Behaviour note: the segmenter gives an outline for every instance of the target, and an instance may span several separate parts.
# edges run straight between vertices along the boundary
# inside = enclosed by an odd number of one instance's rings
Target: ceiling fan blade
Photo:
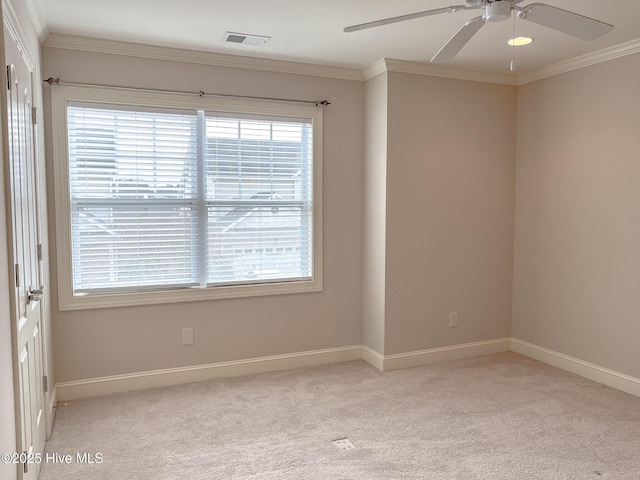
[[[468,42],[482,27],[486,23],[483,15],[470,20],[457,31],[454,35],[436,54],[429,62],[436,63],[445,62],[453,59],[458,53]]]
[[[532,22],[561,32],[588,41],[596,39],[611,31],[614,27],[606,23],[568,11],[555,7],[541,3],[535,3],[524,7],[518,14],[518,17]]]
[[[453,13],[460,10],[465,10],[479,7],[471,7],[464,5],[455,5],[453,6],[447,7],[404,15],[389,18],[380,20],[346,27],[343,31],[349,33],[366,29],[414,19],[446,13]]]

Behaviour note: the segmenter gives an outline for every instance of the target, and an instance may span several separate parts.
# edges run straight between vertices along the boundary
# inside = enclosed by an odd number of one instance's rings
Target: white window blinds
[[[105,293],[123,291],[301,281],[313,278],[313,256],[312,179],[313,165],[311,120],[211,113],[165,109],[130,108],[124,106],[69,102],[67,109],[73,293]]]

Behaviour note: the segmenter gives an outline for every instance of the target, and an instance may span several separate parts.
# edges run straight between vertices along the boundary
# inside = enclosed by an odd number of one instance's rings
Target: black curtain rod
[[[105,85],[85,83],[62,81],[58,78],[50,77],[42,81],[52,86],[63,85],[95,87],[103,87],[126,90],[145,91],[168,93],[174,93],[188,95],[197,95],[201,97],[208,96],[227,97],[232,98],[253,99],[274,101],[311,104],[318,106],[327,106],[331,104],[327,99],[318,101],[293,99],[266,97],[242,95],[237,95],[217,93],[212,93],[201,91],[187,91],[147,88],[131,87],[127,87],[112,85]]]

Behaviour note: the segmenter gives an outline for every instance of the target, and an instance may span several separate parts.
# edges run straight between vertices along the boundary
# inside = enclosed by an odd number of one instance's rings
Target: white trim
[[[61,34],[49,34],[42,45],[46,47],[129,56],[179,62],[303,75],[358,81],[366,81],[384,72],[394,72],[509,85],[521,85],[624,56],[640,52],[640,40],[635,40],[581,56],[518,75],[507,73],[478,72],[434,65],[427,62],[412,62],[393,59],[382,59],[368,67],[361,70],[353,68],[324,65],[232,55],[170,47],[150,45]],[[35,4],[29,9],[40,39],[46,32],[46,24],[40,25],[42,19],[36,20],[42,12],[38,13],[42,0],[29,0],[27,5]]]
[[[120,55],[197,64],[257,70],[349,80],[362,81],[362,72],[357,69],[259,58],[254,57],[236,56],[217,53],[132,43],[51,33],[42,45],[46,47]]]
[[[386,59],[381,59],[363,70],[363,81],[367,81],[379,75],[388,71],[387,68]]]
[[[129,293],[79,296],[73,296],[68,288],[62,288],[59,282],[59,293],[58,298],[60,311],[96,309],[126,306],[154,305],[202,301],[221,299],[242,298],[275,295],[319,292],[323,289],[322,284],[321,273],[317,273],[315,280],[300,282],[255,284],[255,285],[183,289],[133,292]],[[59,274],[59,280],[64,275],[70,275],[71,268],[69,267]]]
[[[479,356],[511,351],[511,339],[507,338],[499,339],[456,345],[398,354],[386,355],[383,358],[383,371],[387,371],[419,366],[430,364],[476,357]]]
[[[472,71],[434,65],[427,62],[412,62],[393,59],[383,59],[362,70],[362,74],[365,81],[385,72],[392,72],[441,77],[455,79],[519,86],[539,80],[633,54],[640,53],[640,38],[625,43],[580,56],[561,62],[518,75]]]
[[[26,5],[32,22],[36,33],[41,43],[46,39],[49,34],[49,32],[46,21],[46,17],[44,7],[41,0],[26,0]]]
[[[559,63],[522,74],[518,78],[518,85],[522,85],[546,78],[575,70],[640,52],[640,39],[631,41],[595,52],[584,55]]]
[[[56,406],[58,401],[57,390],[57,385],[54,385],[48,396],[49,400],[48,411],[48,415],[44,416],[47,420],[46,431],[46,435],[48,439],[52,432],[53,424],[56,411]]]
[[[134,373],[59,383],[53,387],[50,409],[55,403],[104,395],[232,377],[359,360],[363,360],[382,372],[511,351],[515,352],[621,391],[640,397],[640,379],[608,369],[514,338],[498,339],[385,356],[364,345],[349,346],[202,365]]]
[[[56,386],[59,401],[66,401],[97,396],[151,388],[205,381],[215,379],[239,376],[313,366],[360,360],[362,349],[360,345],[280,355],[203,365],[143,372],[59,383]]]
[[[621,391],[640,397],[640,379],[612,370],[542,347],[518,339],[512,338],[511,343],[511,350],[515,352],[561,369]]]
[[[63,310],[75,310],[140,305],[159,304],[282,294],[318,292],[323,290],[322,269],[323,224],[322,198],[322,107],[243,99],[178,95],[170,93],[114,89],[105,87],[56,86],[52,89],[51,98],[53,124],[52,128],[54,158],[53,169],[55,192],[56,232],[58,267],[58,309]],[[67,103],[72,100],[79,101],[116,103],[137,106],[158,106],[178,108],[205,109],[214,111],[252,114],[259,113],[298,118],[303,117],[312,119],[313,125],[313,269],[313,279],[308,281],[258,284],[234,286],[113,294],[74,296],[72,289],[71,232],[66,109]]]
[[[511,74],[507,74],[480,72],[452,68],[433,65],[426,62],[422,63],[405,61],[385,58],[371,65],[363,70],[363,78],[365,81],[370,79],[385,72],[407,73],[409,74],[430,76],[496,84],[513,85],[518,85],[518,76]]]
[[[496,84],[513,85],[518,85],[518,77],[513,74],[508,74],[492,73],[472,71],[432,65],[426,62],[423,63],[403,61],[391,59],[384,59],[387,72],[395,72],[438,77]]]
[[[231,377],[352,361],[363,360],[381,371],[387,371],[502,352],[510,351],[511,339],[505,338],[393,355],[385,356],[364,345],[350,346],[217,363],[127,374],[58,383],[55,387],[57,401],[61,402],[117,393]]]
[[[376,368],[381,371],[385,370],[384,369],[384,356],[364,344],[362,347],[362,360],[363,360]]]

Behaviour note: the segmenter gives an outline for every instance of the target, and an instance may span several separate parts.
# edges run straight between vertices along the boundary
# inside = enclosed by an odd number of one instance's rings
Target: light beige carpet
[[[292,480],[339,479],[529,479],[640,479],[640,398],[633,397],[512,353],[507,353],[384,373],[362,362],[354,362],[207,382],[83,400],[58,409],[52,435],[45,450],[50,454],[102,453],[102,464],[44,464],[40,480],[167,479],[288,479]],[[348,436],[356,449],[339,451],[331,441]]]

